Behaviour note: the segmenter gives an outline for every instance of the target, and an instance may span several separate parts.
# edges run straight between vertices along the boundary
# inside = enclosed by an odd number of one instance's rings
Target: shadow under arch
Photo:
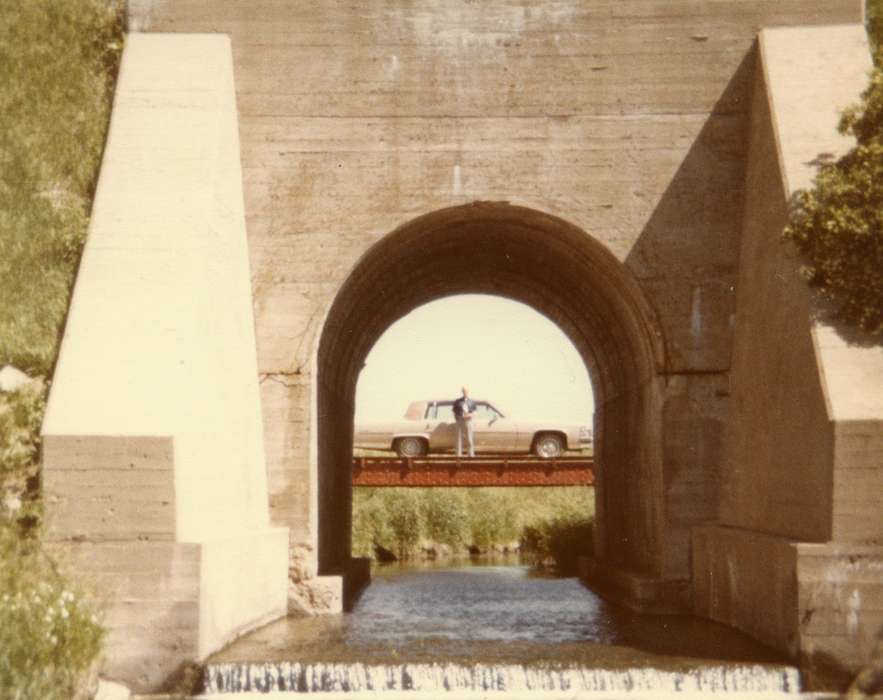
[[[356,383],[368,352],[392,323],[419,306],[445,296],[470,293],[494,294],[525,303],[554,321],[576,346],[589,370],[595,398],[596,502],[596,551],[599,558],[615,567],[652,576],[661,573],[663,534],[659,377],[665,365],[664,344],[651,308],[631,273],[605,246],[574,225],[548,214],[503,202],[481,202],[434,211],[405,223],[373,245],[358,261],[334,299],[323,326],[316,361],[318,563],[321,574],[344,573],[350,559],[352,441]]]

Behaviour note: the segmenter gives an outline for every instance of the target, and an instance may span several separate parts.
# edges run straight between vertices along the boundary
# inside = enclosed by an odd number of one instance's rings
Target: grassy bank
[[[123,0],[31,0],[23,3],[5,3],[0,14],[0,100],[0,249],[0,367],[10,364],[37,380],[29,387],[0,396],[0,521],[10,516],[10,505],[17,506],[20,486],[36,475],[43,404],[68,306],[70,293],[84,242],[110,111],[111,99],[123,42]]]
[[[0,234],[4,251],[0,263],[0,364],[10,363],[31,374],[49,374],[56,354],[59,330],[66,315],[70,289],[82,249],[109,118],[111,100],[122,44],[122,0],[30,0],[20,3],[4,3],[0,18],[0,109],[3,127],[0,131]]]
[[[386,551],[402,559],[508,548],[531,553],[540,561],[553,561],[562,573],[572,573],[575,568],[576,556],[591,552],[594,491],[593,487],[467,488],[373,488],[359,487],[354,489],[353,506],[353,551],[356,556],[378,557]]]
[[[91,599],[61,576],[40,542],[38,489],[39,435],[47,391],[75,274],[83,247],[108,123],[112,94],[123,43],[123,0],[29,0],[2,3],[0,22],[0,251],[0,368],[10,363],[33,379],[18,390],[0,394],[0,650],[0,698],[37,698],[55,700],[85,697],[103,635],[100,618]]]

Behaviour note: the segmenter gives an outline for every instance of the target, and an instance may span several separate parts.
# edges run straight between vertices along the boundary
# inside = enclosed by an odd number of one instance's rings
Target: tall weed
[[[83,592],[57,573],[53,564],[42,550],[38,541],[20,536],[16,529],[8,525],[0,525],[0,671],[0,700],[67,700],[89,697],[90,685],[95,670],[93,665],[100,654],[104,633],[98,608]]]

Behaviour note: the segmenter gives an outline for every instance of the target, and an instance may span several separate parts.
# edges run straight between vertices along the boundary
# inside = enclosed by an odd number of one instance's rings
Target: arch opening
[[[557,325],[531,307],[496,295],[454,295],[422,305],[390,326],[371,349],[357,381],[355,425],[399,422],[412,402],[451,401],[460,395],[461,387],[466,386],[474,399],[488,401],[509,420],[552,421],[569,425],[591,426],[594,409],[592,389],[584,359]]]
[[[326,318],[316,356],[317,516],[319,573],[343,573],[350,560],[352,438],[357,380],[368,353],[387,328],[414,309],[439,298],[460,294],[492,294],[524,303],[553,321],[574,344],[590,373],[595,403],[596,515],[595,548],[598,557],[620,568],[651,575],[660,572],[662,555],[661,458],[658,421],[660,396],[658,378],[665,357],[651,309],[630,273],[602,244],[571,224],[550,215],[505,203],[479,203],[437,211],[413,220],[384,237],[361,258],[341,288]]]

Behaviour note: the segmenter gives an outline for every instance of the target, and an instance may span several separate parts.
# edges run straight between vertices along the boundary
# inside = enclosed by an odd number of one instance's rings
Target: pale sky
[[[593,398],[587,370],[574,346],[555,324],[526,305],[499,297],[484,295],[459,295],[435,301],[420,307],[391,326],[373,347],[358,380],[356,402],[356,422],[365,422],[401,418],[410,402],[419,399],[455,399],[465,383],[473,398],[489,400],[508,417],[592,424]]]

